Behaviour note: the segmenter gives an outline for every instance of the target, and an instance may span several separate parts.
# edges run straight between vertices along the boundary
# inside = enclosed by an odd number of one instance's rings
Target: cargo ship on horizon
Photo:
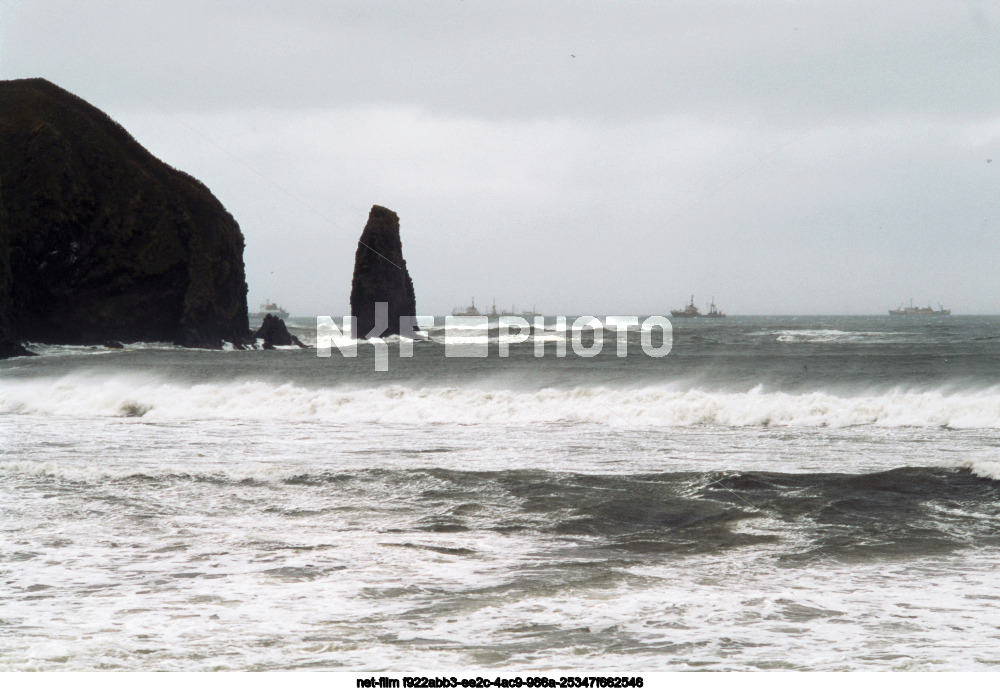
[[[890,316],[951,316],[951,310],[943,308],[939,302],[937,311],[929,305],[925,308],[915,307],[911,298],[910,305],[905,307],[901,304],[898,309],[889,309],[888,312]]]

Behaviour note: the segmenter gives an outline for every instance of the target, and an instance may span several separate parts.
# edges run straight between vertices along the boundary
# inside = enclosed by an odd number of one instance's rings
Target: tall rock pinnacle
[[[374,336],[384,336],[392,334],[412,335],[415,324],[414,318],[416,314],[415,297],[412,281],[402,255],[398,216],[395,212],[375,204],[371,210],[368,221],[361,236],[356,253],[350,300],[351,312],[356,319],[355,338],[366,338],[370,333]],[[387,324],[381,324],[379,303],[387,303]]]

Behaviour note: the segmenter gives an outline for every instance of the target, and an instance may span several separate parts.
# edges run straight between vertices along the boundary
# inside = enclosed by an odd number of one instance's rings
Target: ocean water
[[[625,359],[610,344],[595,358],[534,356],[534,342],[510,344],[510,357],[498,358],[495,330],[469,337],[490,344],[489,358],[446,358],[441,328],[402,359],[390,343],[388,372],[375,371],[375,347],[363,342],[356,358],[318,357],[316,350],[187,351],[162,344],[134,344],[123,350],[35,345],[41,356],[0,362],[0,669],[9,670],[619,670],[993,670],[1000,660],[1000,317],[895,318],[885,317],[732,317],[724,320],[674,321],[673,350],[664,358],[645,357],[634,333]],[[314,345],[311,320],[298,320],[292,330]],[[558,343],[558,332],[533,337]]]

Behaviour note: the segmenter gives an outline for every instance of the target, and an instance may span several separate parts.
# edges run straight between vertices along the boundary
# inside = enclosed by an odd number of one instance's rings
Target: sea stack
[[[387,303],[387,323],[383,332],[371,336],[385,336],[393,334],[413,335],[416,311],[414,288],[402,254],[398,215],[385,207],[374,205],[357,247],[350,300],[351,312],[356,322],[354,338],[366,338],[376,327],[378,316],[378,303]]]
[[[240,344],[250,339],[243,254],[244,240],[238,224],[203,183],[155,158],[105,113],[76,96],[40,78],[0,82],[0,338],[67,344],[99,344],[108,342],[168,341],[187,346],[220,348],[224,340]]]
[[[294,345],[305,349],[305,345],[296,337],[289,332],[285,323],[282,319],[273,314],[266,314],[260,327],[255,334],[255,339],[263,339],[263,344],[265,349],[272,349],[276,346],[290,346]]]

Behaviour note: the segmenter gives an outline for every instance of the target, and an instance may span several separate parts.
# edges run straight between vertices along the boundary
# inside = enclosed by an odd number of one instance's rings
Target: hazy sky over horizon
[[[469,300],[532,307],[546,313],[664,313],[694,296],[703,307],[712,296],[729,313],[880,313],[905,301],[941,303],[959,313],[1000,312],[1000,1],[814,2],[795,1],[543,2],[281,0],[273,1],[0,0],[0,79],[44,77],[102,109],[126,127],[152,154],[204,181],[242,225],[251,310],[268,297],[297,314],[342,314],[347,310],[354,249],[373,203],[399,213],[403,246],[421,314],[443,314]]]

